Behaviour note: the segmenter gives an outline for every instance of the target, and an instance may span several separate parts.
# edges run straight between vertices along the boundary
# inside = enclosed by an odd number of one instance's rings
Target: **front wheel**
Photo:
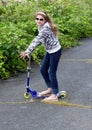
[[[30,98],[30,94],[26,92],[24,94],[24,98],[29,99]]]

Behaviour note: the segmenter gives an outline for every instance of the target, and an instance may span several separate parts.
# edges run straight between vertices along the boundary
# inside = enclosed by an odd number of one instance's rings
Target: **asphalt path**
[[[50,104],[37,101],[33,102],[31,101],[33,100],[25,100],[22,94],[26,91],[25,87],[26,83],[26,73],[24,74],[20,74],[11,78],[7,80],[0,80],[0,130],[83,130],[92,130],[92,38],[87,38],[89,39],[84,39],[82,40],[83,44],[79,45],[81,46],[74,47],[65,51],[63,51],[63,54],[60,60],[60,61],[57,74],[58,77],[59,87],[60,90],[65,90],[67,93],[67,98],[65,104]],[[32,67],[31,80],[31,87],[36,90],[40,91],[44,90],[46,86],[42,78],[39,70],[40,70],[38,65],[32,64],[31,67]]]

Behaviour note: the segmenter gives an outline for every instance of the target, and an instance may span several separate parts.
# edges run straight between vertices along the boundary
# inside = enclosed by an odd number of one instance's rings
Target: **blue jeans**
[[[40,70],[43,77],[47,86],[47,87],[52,89],[52,94],[57,94],[59,90],[58,87],[58,83],[56,74],[59,61],[59,60],[61,56],[61,52],[62,54],[61,48],[60,50],[54,53],[49,54],[48,51],[44,57],[44,60],[43,58],[42,64]]]

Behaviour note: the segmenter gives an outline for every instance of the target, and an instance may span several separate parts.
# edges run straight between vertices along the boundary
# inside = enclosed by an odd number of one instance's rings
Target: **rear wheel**
[[[66,91],[60,91],[59,94],[60,94],[60,98],[66,98],[67,94],[66,95]]]

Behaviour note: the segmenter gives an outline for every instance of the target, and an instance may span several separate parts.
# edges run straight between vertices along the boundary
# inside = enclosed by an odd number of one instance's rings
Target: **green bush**
[[[33,0],[26,0],[28,1],[24,3],[18,2],[10,2],[9,4],[5,5],[3,5],[3,7],[1,2],[0,11],[0,49],[0,78],[4,79],[10,77],[12,73],[13,74],[24,71],[26,67],[27,63],[27,61],[26,60],[22,60],[19,55],[21,51],[25,50],[32,40],[37,34],[38,33],[36,23],[35,25],[34,19],[34,15],[36,11],[43,10],[43,9],[47,11],[52,18],[53,20],[57,25],[59,29],[60,33],[59,38],[61,45],[63,49],[68,48],[70,48],[79,44],[78,40],[83,37],[85,37],[92,36],[92,10],[91,3],[92,1],[88,0],[82,0],[84,1],[78,0],[77,1],[71,0],[60,0],[38,0],[38,3]],[[32,59],[37,62],[40,63],[40,62],[43,57],[45,53],[45,51],[43,45],[40,45],[32,54]]]

